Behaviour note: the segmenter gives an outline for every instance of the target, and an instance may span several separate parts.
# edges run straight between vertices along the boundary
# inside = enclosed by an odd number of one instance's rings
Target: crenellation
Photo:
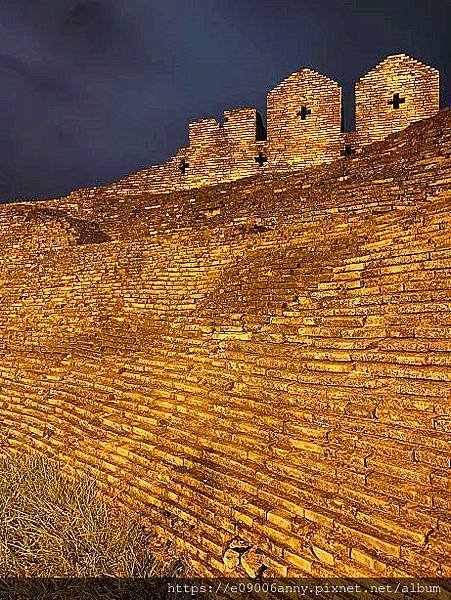
[[[201,119],[189,124],[189,144],[161,165],[153,166],[124,178],[115,184],[98,188],[99,192],[116,198],[137,192],[165,193],[203,187],[270,172],[279,173],[287,170],[308,168],[338,160],[351,158],[365,147],[407,127],[414,122],[431,116],[439,110],[439,71],[404,54],[397,54],[386,58],[355,84],[356,130],[344,133],[342,121],[342,97],[340,85],[328,77],[308,68],[293,73],[267,94],[267,128],[255,108],[240,108],[225,110],[222,123],[213,118]],[[93,194],[88,190],[79,190],[81,194]]]
[[[241,109],[224,110],[224,122],[222,127],[229,139],[230,143],[247,146],[252,145],[257,141],[257,126],[258,128],[257,112],[255,108],[241,108]]]
[[[330,79],[309,69],[304,69],[297,73],[294,73],[268,94],[267,105],[267,125],[271,167],[308,167],[330,161],[340,155],[336,153],[341,140],[341,90],[338,84]]]
[[[356,107],[356,132],[361,143],[365,145],[381,139],[406,127],[415,121],[429,117],[436,113],[439,109],[439,71],[403,54],[388,57],[357,82],[355,87]]]

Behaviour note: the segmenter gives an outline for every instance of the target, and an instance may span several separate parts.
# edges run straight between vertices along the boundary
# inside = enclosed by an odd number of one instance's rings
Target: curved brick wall
[[[451,111],[443,110],[351,158],[302,172],[249,179],[217,187],[172,194],[101,198],[101,192],[79,192],[59,201],[1,206],[0,213],[0,443],[7,447],[30,447],[61,456],[70,467],[93,472],[106,492],[125,505],[148,516],[156,531],[178,543],[200,574],[270,573],[324,576],[405,575],[451,576],[450,509],[451,289],[450,185]]]

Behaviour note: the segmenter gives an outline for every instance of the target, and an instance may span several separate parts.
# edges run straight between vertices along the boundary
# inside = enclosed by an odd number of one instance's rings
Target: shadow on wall
[[[24,226],[29,230],[29,235],[21,237],[27,245],[35,245],[36,249],[43,248],[61,248],[75,245],[98,244],[110,241],[110,237],[103,232],[97,223],[84,220],[72,217],[66,211],[37,207],[29,211],[24,220]]]

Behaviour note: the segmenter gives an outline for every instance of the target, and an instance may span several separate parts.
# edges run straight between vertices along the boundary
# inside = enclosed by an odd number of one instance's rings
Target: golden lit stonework
[[[189,125],[189,144],[164,165],[150,168],[108,187],[76,191],[63,199],[0,206],[0,446],[37,450],[60,458],[70,467],[94,475],[105,493],[146,518],[154,533],[175,542],[199,575],[354,577],[451,576],[450,512],[451,335],[451,192],[451,112],[438,106],[438,72],[402,55],[387,58],[356,85],[356,131],[341,132],[341,93],[338,84],[308,69],[290,76],[268,95],[268,139],[254,109],[229,110],[222,126],[210,119]]]

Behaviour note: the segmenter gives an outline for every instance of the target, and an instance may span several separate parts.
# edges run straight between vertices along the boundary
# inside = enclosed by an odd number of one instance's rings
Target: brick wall
[[[402,54],[389,57],[356,83],[356,132],[341,132],[341,89],[336,82],[310,69],[304,69],[289,76],[267,95],[267,140],[258,125],[261,120],[254,107],[224,111],[224,122],[220,124],[214,119],[205,119],[189,124],[189,146],[181,149],[164,164],[150,167],[103,188],[101,193],[116,197],[139,191],[169,192],[217,184],[271,171],[310,167],[338,159],[407,126],[413,122],[433,115],[439,108],[439,71]],[[400,97],[399,109],[388,103],[396,93]]]
[[[214,119],[203,119],[189,124],[189,146],[179,149],[175,156],[162,165],[152,167],[131,175],[109,186],[102,187],[102,192],[112,195],[126,195],[133,191],[167,192],[216,184],[257,174],[265,164],[260,165],[255,159],[262,153],[266,159],[266,141],[259,141],[258,125],[261,119],[255,108],[243,108],[224,111],[224,122],[220,124]]]
[[[413,122],[434,115],[439,109],[439,72],[435,69],[420,62],[404,54],[400,54],[388,57],[358,81],[355,87],[356,109],[356,130],[360,145],[364,145],[383,138],[392,133],[401,130]]]
[[[450,514],[451,247],[450,238],[451,112],[447,109],[345,160],[301,171],[257,178],[183,192],[114,196],[90,189],[52,202],[0,206],[0,449],[33,448],[60,457],[69,468],[94,475],[103,490],[125,506],[144,515],[153,531],[177,545],[200,575],[254,573],[307,576],[451,576]]]
[[[226,180],[239,178],[252,175],[258,171],[259,167],[255,160],[260,146],[257,142],[257,111],[253,108],[244,108],[224,111],[224,122],[220,125],[213,119],[209,119],[190,124],[189,129],[189,147],[186,154],[190,162],[190,167],[185,174],[185,178],[188,185],[192,184],[196,186],[222,182]]]
[[[341,144],[341,89],[337,83],[326,77],[309,69],[303,69],[287,78],[267,95],[267,124],[270,154],[270,166],[286,166],[307,167],[331,161],[338,157]]]

